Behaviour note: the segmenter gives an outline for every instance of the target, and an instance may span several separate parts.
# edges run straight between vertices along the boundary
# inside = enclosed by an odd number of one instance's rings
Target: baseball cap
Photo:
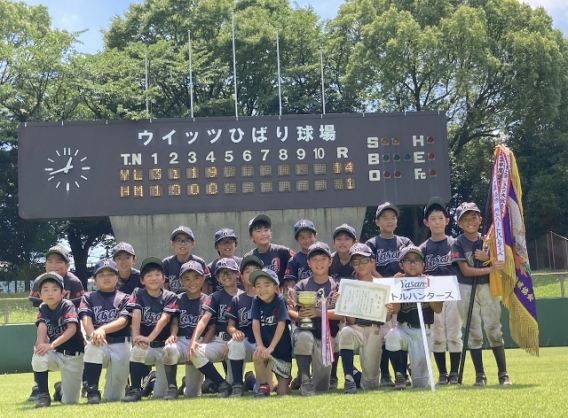
[[[265,269],[255,271],[251,274],[249,280],[252,286],[254,286],[256,281],[259,277],[266,277],[271,280],[277,285],[281,285],[280,284],[278,277],[275,272],[270,269],[264,268]]]
[[[233,259],[227,258],[223,258],[219,260],[216,262],[215,267],[216,276],[220,270],[223,269],[228,269],[237,272],[239,271],[239,267],[235,260]]]
[[[194,271],[201,275],[204,275],[204,271],[202,266],[199,262],[192,260],[190,260],[182,265],[180,271],[179,277],[183,276],[186,272],[193,271]]]
[[[367,257],[373,257],[373,253],[371,249],[366,245],[361,243],[357,243],[351,247],[349,251],[349,255],[350,259],[354,257],[353,256],[357,255],[361,255]]]
[[[133,247],[131,244],[124,242],[119,242],[112,250],[112,255],[113,259],[119,252],[125,252],[133,256],[135,256],[135,252]]]
[[[343,224],[335,228],[335,229],[333,233],[333,239],[335,239],[337,235],[343,232],[349,235],[350,236],[355,240],[357,240],[356,232],[355,228],[354,228],[347,224]]]
[[[173,230],[173,231],[171,235],[171,241],[174,241],[176,236],[177,235],[181,233],[187,234],[191,240],[195,240],[195,238],[193,232],[190,227],[184,226],[180,226]]]
[[[426,219],[426,215],[431,207],[436,206],[440,206],[444,211],[445,213],[447,207],[445,203],[440,197],[436,196],[430,199],[424,209],[424,216]]]
[[[471,202],[463,202],[456,210],[456,217],[458,221],[459,221],[462,216],[467,212],[472,211],[476,212],[480,214],[481,212],[475,203]]]
[[[214,244],[216,245],[218,242],[225,238],[233,238],[237,241],[237,237],[235,231],[232,229],[227,228],[223,228],[223,229],[218,230],[215,234]]]
[[[96,276],[101,270],[105,269],[109,269],[118,274],[118,271],[116,263],[113,260],[109,259],[100,259],[95,265],[94,270],[94,274],[92,275]]]
[[[400,251],[400,256],[398,260],[402,262],[407,255],[413,253],[419,255],[422,260],[424,260],[424,254],[418,247],[411,245],[404,248]]]
[[[283,278],[284,281],[291,280],[298,282],[298,278],[294,275],[290,274],[285,274]]]
[[[324,253],[330,257],[331,259],[331,252],[328,245],[322,242],[319,241],[314,244],[313,244],[309,247],[307,257],[310,258],[312,254],[317,253],[317,252]]]
[[[154,264],[158,265],[162,270],[164,270],[163,261],[156,257],[149,257],[142,261],[142,263],[140,268],[141,272],[147,265]]]
[[[38,279],[37,281],[37,285],[40,290],[42,285],[42,284],[47,281],[55,281],[63,290],[64,286],[64,281],[62,277],[57,273],[53,271],[51,272],[42,274]]]
[[[67,263],[69,263],[70,259],[69,258],[69,250],[61,246],[57,245],[52,247],[46,252],[45,256],[46,258],[51,254],[58,254],[64,258]]]
[[[244,270],[247,265],[254,264],[258,266],[262,269],[264,266],[264,264],[262,260],[256,256],[252,255],[249,255],[242,260],[240,264],[240,271],[242,274]]]
[[[302,219],[297,222],[294,226],[294,238],[297,239],[298,234],[303,230],[308,230],[316,234],[317,232],[314,225],[311,221],[306,219]]]
[[[249,231],[249,235],[251,234],[253,226],[257,223],[260,222],[264,222],[271,226],[271,220],[267,215],[263,214],[259,214],[249,221],[248,226]]]
[[[400,209],[395,205],[388,202],[385,202],[377,207],[375,218],[375,219],[379,217],[385,210],[393,210],[396,214],[397,218],[400,214]]]

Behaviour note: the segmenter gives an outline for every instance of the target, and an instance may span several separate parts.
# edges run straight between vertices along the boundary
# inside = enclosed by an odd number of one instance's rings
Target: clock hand
[[[50,176],[51,175],[57,174],[61,172],[68,173],[70,169],[74,168],[72,167],[74,166],[70,164],[72,160],[72,157],[71,157],[68,162],[66,166],[58,170],[57,170],[50,172]]]

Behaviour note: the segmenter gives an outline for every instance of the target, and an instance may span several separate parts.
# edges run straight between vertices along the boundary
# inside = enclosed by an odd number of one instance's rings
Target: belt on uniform
[[[165,347],[165,344],[166,342],[162,340],[163,341],[154,341],[149,344],[150,347],[154,348],[158,348]]]
[[[414,329],[420,329],[420,324],[414,324],[405,322],[405,323],[401,324],[409,328]],[[430,324],[425,324],[425,329],[430,329]]]
[[[192,335],[182,335],[184,336],[179,336],[179,338],[187,339],[190,340],[192,339]]]
[[[125,336],[112,337],[108,337],[107,335],[106,340],[108,344],[112,344],[123,343],[130,340],[130,338]]]
[[[355,324],[361,327],[369,327],[376,326],[378,327],[384,324],[385,323],[380,322],[366,321],[367,322],[363,322],[357,323]]]
[[[219,332],[218,335],[223,341],[230,341],[232,337],[231,336],[228,332]]]
[[[72,350],[62,349],[56,349],[56,352],[60,353],[66,356],[77,356],[84,353],[83,352],[83,351]]]

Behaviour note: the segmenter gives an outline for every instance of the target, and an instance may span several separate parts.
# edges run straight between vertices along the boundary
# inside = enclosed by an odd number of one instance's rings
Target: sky
[[[48,7],[54,27],[72,32],[87,30],[80,38],[82,45],[78,45],[78,50],[85,53],[95,53],[103,48],[101,29],[108,28],[112,19],[116,15],[123,15],[130,3],[143,3],[145,0],[25,0],[25,3],[32,5],[42,4]],[[568,38],[568,0],[524,0],[533,7],[543,6],[554,19],[554,27],[562,30]],[[340,6],[345,0],[297,0],[292,2],[301,7],[311,5],[319,16],[323,18],[334,18]]]

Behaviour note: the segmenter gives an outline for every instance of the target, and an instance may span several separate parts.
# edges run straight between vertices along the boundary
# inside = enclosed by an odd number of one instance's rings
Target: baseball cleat
[[[62,386],[61,382],[57,382],[54,384],[54,388],[53,401],[56,402],[61,402],[62,398],[62,394],[61,389],[62,391]]]
[[[221,398],[227,398],[230,396],[231,392],[231,385],[226,381],[222,381],[224,382],[220,384],[218,388],[218,397]]]
[[[232,398],[239,398],[242,396],[243,392],[243,384],[237,383],[232,385],[232,389],[231,394],[229,397]]]
[[[255,397],[261,398],[262,397],[269,397],[270,395],[270,388],[268,384],[261,384],[259,387],[258,393],[255,394]]]
[[[336,377],[332,377],[330,378],[329,389],[332,390],[333,390],[337,389],[338,385],[338,378]]]
[[[345,394],[355,394],[357,393],[357,389],[355,381],[345,380],[344,391]]]
[[[121,401],[124,402],[136,402],[141,400],[142,398],[141,390],[136,388],[132,388],[129,392]]]
[[[36,405],[35,404],[35,408],[39,408],[48,407],[51,405],[51,401],[50,394],[48,393],[39,393],[38,396],[38,401]]]
[[[474,386],[482,387],[487,385],[487,379],[485,375],[486,374],[480,373],[478,374],[476,374],[476,378],[475,381]]]
[[[439,376],[438,382],[435,384],[438,386],[448,385],[449,383],[449,378],[447,374],[445,373],[441,373]]]
[[[394,390],[405,390],[407,387],[407,383],[406,378],[402,374],[397,372],[396,374]]]
[[[449,375],[448,380],[450,385],[455,385],[459,384],[459,378],[458,373],[452,372]]]
[[[99,390],[98,389],[97,385],[92,385],[94,386],[87,386],[86,390],[88,391],[86,392],[87,398],[87,404],[99,404],[101,400],[101,394]]]
[[[178,388],[174,385],[169,385],[169,386],[163,399],[166,400],[173,400],[177,399],[179,395],[178,390]]]
[[[499,384],[502,385],[511,385],[513,384],[508,375],[505,371],[504,373],[499,373],[498,380],[499,378]]]
[[[315,394],[315,390],[312,379],[311,378],[303,377],[302,379],[302,383],[299,390],[301,396],[314,396]]]
[[[390,376],[385,376],[381,378],[380,385],[382,387],[394,387],[395,385]]]
[[[32,389],[32,391],[28,399],[26,400],[29,402],[37,402],[39,399],[40,391],[39,393],[39,388],[36,386],[35,385]]]

